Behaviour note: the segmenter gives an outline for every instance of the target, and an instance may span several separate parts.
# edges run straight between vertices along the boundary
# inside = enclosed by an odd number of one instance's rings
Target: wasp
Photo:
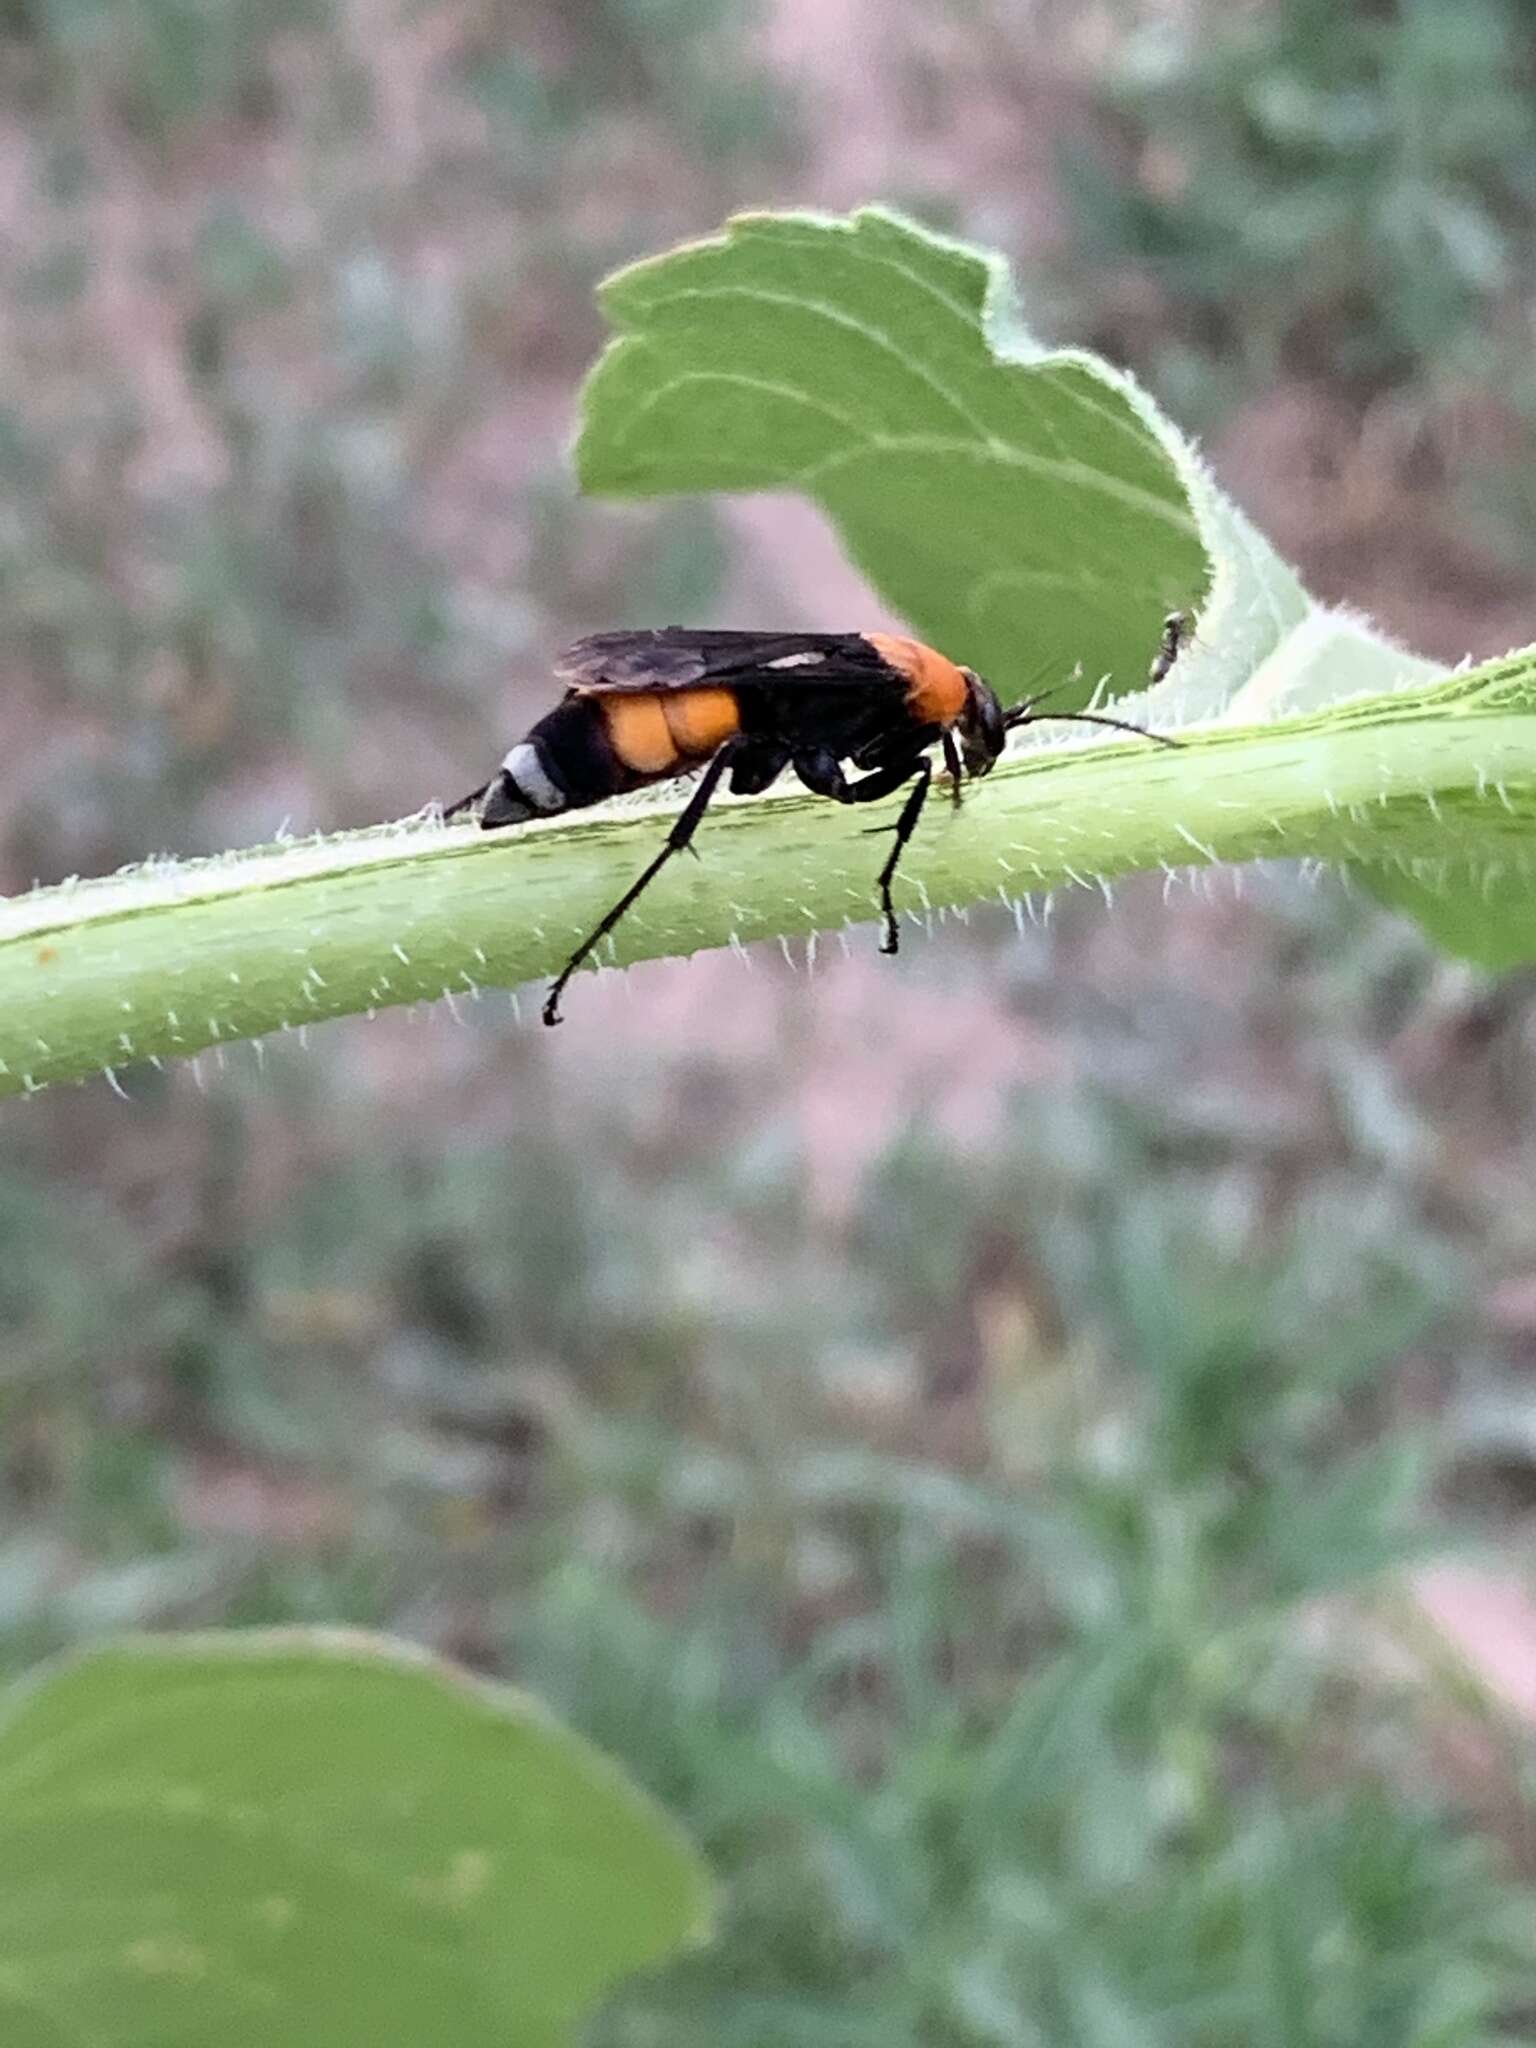
[[[560,1022],[560,1000],[569,980],[675,855],[687,849],[723,780],[736,794],[760,794],[788,768],[811,793],[848,805],[873,804],[911,785],[893,827],[893,844],[876,878],[885,954],[898,952],[898,929],[890,892],[902,854],[918,826],[935,769],[930,749],[940,748],[957,804],[964,779],[987,775],[1003,751],[1008,732],[1042,718],[1074,719],[1172,745],[1173,741],[1115,718],[1084,712],[1040,712],[1041,695],[1007,709],[980,675],[914,639],[874,632],[830,635],[667,628],[596,634],[578,641],[555,664],[566,694],[511,747],[492,780],[444,810],[445,820],[475,813],[482,828],[496,829],[581,808],[632,790],[702,769],[686,804],[652,860],[569,957],[547,992],[541,1015],[546,1026]]]

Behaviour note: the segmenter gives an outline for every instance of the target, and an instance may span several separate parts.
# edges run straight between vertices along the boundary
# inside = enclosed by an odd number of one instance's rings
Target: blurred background
[[[1275,869],[1060,898],[1019,929],[1000,909],[946,921],[886,964],[865,944],[656,964],[580,982],[558,1036],[501,997],[326,1027],[311,1037],[7,1105],[0,1120],[0,1673],[104,1628],[343,1620],[392,1629],[531,1687],[624,1760],[693,1829],[727,1882],[720,1941],[616,2001],[591,2037],[608,2048],[1469,2044],[1536,2037],[1530,1718],[1536,1714],[1536,1097],[1531,983],[1480,984],[1337,880]],[[1448,663],[1536,638],[1536,13],[1526,0],[1073,0],[2,0],[0,58],[0,887],[398,815],[471,785],[549,698],[549,657],[579,630],[677,620],[846,628],[881,617],[811,513],[779,500],[618,510],[575,501],[564,461],[578,381],[603,341],[594,281],[745,206],[886,201],[1009,253],[1035,330],[1127,362],[1201,440],[1219,476],[1311,583]]]

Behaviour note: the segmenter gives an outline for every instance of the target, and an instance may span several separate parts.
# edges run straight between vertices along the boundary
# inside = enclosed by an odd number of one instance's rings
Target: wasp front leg
[[[945,730],[942,735],[942,747],[947,773],[950,779],[950,793],[953,807],[958,808],[962,801],[962,786],[965,774],[959,747],[951,731]]]
[[[933,772],[932,761],[925,752],[895,760],[854,782],[848,780],[839,760],[827,751],[815,751],[795,755],[792,765],[801,782],[812,792],[845,804],[861,804],[880,800],[910,781],[913,785],[895,824],[893,845],[876,881],[884,929],[880,951],[891,956],[899,951],[899,933],[890,889],[903,851],[914,834],[928,796]]]

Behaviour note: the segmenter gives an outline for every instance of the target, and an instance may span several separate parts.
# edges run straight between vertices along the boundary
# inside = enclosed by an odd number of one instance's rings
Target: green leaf
[[[740,217],[723,236],[623,270],[601,288],[602,307],[619,334],[589,380],[576,459],[583,488],[612,495],[794,488],[816,501],[834,521],[852,557],[920,633],[990,676],[1010,699],[1083,670],[1074,700],[1083,703],[1103,675],[1122,693],[1143,684],[1162,616],[1173,607],[1204,607],[1212,569],[1191,501],[1195,462],[1138,388],[1081,352],[1041,350],[1016,323],[1005,265],[873,208],[842,222],[801,215]]]
[[[1134,381],[1087,352],[1045,349],[1022,325],[1005,261],[935,235],[882,208],[867,208],[844,220],[801,214],[739,216],[723,234],[619,271],[600,292],[617,336],[588,381],[576,458],[583,487],[606,495],[637,496],[679,491],[796,489],[822,506],[872,585],[926,637],[987,675],[1009,701],[1047,686],[1062,709],[1085,703],[1102,680],[1115,696],[1143,687],[1164,614],[1176,608],[1199,613],[1202,633],[1175,668],[1182,716],[1215,710],[1310,610],[1296,577],[1212,484],[1196,453]]]
[[[1413,918],[1440,949],[1497,975],[1536,962],[1536,879],[1527,860],[1521,858],[1507,865],[1490,861],[1425,863],[1416,871],[1386,870],[1364,864],[1356,870],[1381,901]]]
[[[575,457],[584,488],[616,497],[708,490],[797,489],[824,509],[872,585],[926,637],[983,671],[1009,701],[1046,686],[1063,709],[1086,702],[1102,682],[1113,696],[1143,689],[1163,616],[1174,607],[1199,615],[1199,632],[1165,683],[1144,696],[1149,719],[1271,716],[1430,677],[1433,666],[1391,645],[1358,616],[1317,606],[1242,513],[1217,490],[1196,451],[1135,381],[1090,353],[1044,347],[1024,325],[1004,259],[945,239],[879,207],[839,219],[806,214],[740,215],[721,234],[624,269],[605,283],[600,298],[617,334],[588,381]]]
[[[452,2042],[456,2048],[556,2048],[616,1980],[702,1935],[709,1905],[699,1861],[662,1814],[595,1751],[516,1694],[470,1680],[404,1647],[358,1636],[293,1632],[123,1642],[68,1661],[14,1694],[0,1726],[0,2036],[10,2048],[304,2048]]]

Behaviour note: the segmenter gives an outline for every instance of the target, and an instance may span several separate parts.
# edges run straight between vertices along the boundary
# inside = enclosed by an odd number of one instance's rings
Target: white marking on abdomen
[[[566,809],[568,799],[547,774],[535,745],[525,739],[514,745],[505,756],[502,767],[532,808],[540,812],[553,813]]]

